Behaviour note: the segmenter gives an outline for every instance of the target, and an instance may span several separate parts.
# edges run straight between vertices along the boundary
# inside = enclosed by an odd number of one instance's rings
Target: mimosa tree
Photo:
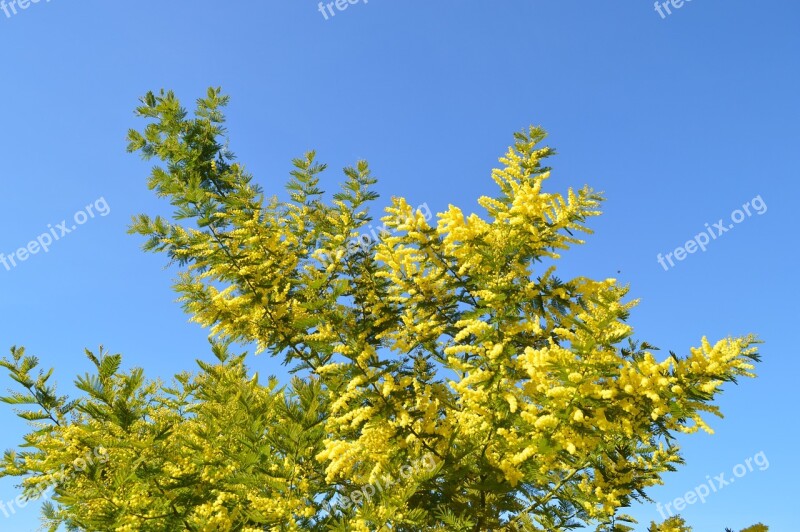
[[[222,109],[228,98],[211,88],[191,118],[171,92],[146,95],[136,113],[149,121],[142,131],[129,131],[130,149],[162,162],[151,173],[148,186],[175,208],[172,219],[139,215],[130,230],[146,238],[145,249],[162,253],[181,270],[174,288],[191,319],[209,330],[216,363],[199,361],[199,373],[181,373],[169,384],[146,380],[141,369],[122,370],[120,355],[88,353],[97,370],[75,381],[83,394],[74,399],[59,396],[34,358],[15,348],[3,364],[23,389],[4,400],[31,408],[20,413],[34,425],[22,451],[7,451],[0,474],[21,476],[25,494],[32,498],[55,482],[53,501],[43,512],[53,531],[61,523],[74,530],[196,531],[317,530],[362,531],[567,530],[588,524],[602,530],[626,530],[624,508],[647,497],[647,490],[682,462],[675,435],[709,429],[702,415],[720,413],[713,401],[724,383],[752,375],[756,340],[750,336],[701,341],[684,354],[656,355],[654,347],[634,339],[628,317],[636,302],[615,279],[558,278],[557,265],[588,230],[588,219],[598,215],[602,197],[588,187],[557,194],[545,186],[551,170],[542,164],[554,151],[541,145],[546,133],[538,127],[519,133],[492,175],[498,193],[477,200],[486,214],[468,214],[452,205],[431,220],[398,197],[385,209],[380,239],[358,239],[369,223],[375,181],[365,161],[345,169],[342,188],[329,198],[320,187],[324,169],[312,152],[294,161],[286,199],[268,196],[225,147]],[[237,344],[279,359],[293,369],[295,379],[283,384],[247,369],[253,355],[237,352]],[[103,457],[77,467],[72,463],[88,454]]]

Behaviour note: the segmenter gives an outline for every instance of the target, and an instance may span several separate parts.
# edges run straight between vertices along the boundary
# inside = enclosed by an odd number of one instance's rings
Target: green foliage
[[[766,525],[759,523],[757,524],[756,524],[741,530],[741,532],[768,532],[769,528]]]
[[[684,519],[680,516],[674,516],[669,518],[659,525],[654,522],[651,522],[648,532],[692,532],[692,528],[687,525]]]
[[[615,280],[559,279],[552,264],[590,232],[586,222],[598,214],[602,197],[587,187],[560,194],[543,191],[551,170],[542,163],[554,151],[543,146],[544,130],[534,127],[518,134],[493,175],[499,195],[479,198],[487,219],[451,206],[432,224],[402,198],[393,198],[383,217],[385,235],[360,245],[356,239],[369,221],[375,180],[364,160],[345,170],[341,189],[328,197],[320,184],[325,169],[312,151],[294,160],[284,201],[268,196],[228,151],[222,109],[229,99],[211,88],[190,117],[172,92],[147,93],[136,113],[148,121],[142,132],[130,130],[128,149],[162,162],[153,168],[147,185],[175,208],[171,218],[136,215],[129,230],[143,237],[145,250],[163,253],[181,269],[174,288],[191,319],[209,329],[214,363],[198,360],[199,371],[179,373],[170,383],[147,380],[139,367],[125,371],[119,354],[85,352],[95,368],[74,382],[82,395],[72,400],[59,395],[36,359],[17,347],[0,363],[23,389],[2,398],[33,426],[21,452],[6,451],[0,475],[21,477],[24,494],[32,499],[51,486],[55,496],[42,512],[49,530],[189,531],[485,531],[565,531],[591,524],[599,531],[628,532],[634,520],[621,512],[682,462],[675,434],[709,428],[700,413],[721,414],[712,401],[723,383],[750,375],[758,357],[753,336],[701,342],[686,355],[656,359],[652,345],[634,340],[627,319],[634,304]],[[285,361],[296,376],[284,386],[249,369],[247,353],[234,353],[233,344],[251,345]],[[683,532],[689,529],[676,517],[650,531]]]

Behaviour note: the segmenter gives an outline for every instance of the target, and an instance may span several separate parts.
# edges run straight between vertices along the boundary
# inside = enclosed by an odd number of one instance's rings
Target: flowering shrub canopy
[[[76,380],[84,395],[71,401],[47,384],[50,373],[34,374],[38,361],[16,348],[3,364],[24,389],[4,400],[33,408],[20,413],[34,425],[22,451],[7,451],[0,474],[20,476],[28,497],[50,485],[61,468],[94,449],[102,449],[104,459],[56,480],[54,503],[45,506],[44,517],[56,529],[137,531],[376,530],[565,530],[591,523],[604,530],[626,530],[623,510],[682,462],[674,435],[710,429],[701,415],[720,413],[712,401],[724,383],[751,374],[757,356],[752,336],[701,341],[683,355],[656,356],[654,347],[634,339],[626,320],[635,303],[615,279],[558,278],[557,263],[588,232],[587,219],[598,215],[602,197],[587,187],[558,193],[545,190],[550,171],[542,162],[554,152],[541,144],[546,134],[538,127],[519,133],[492,175],[498,193],[478,199],[485,215],[468,214],[452,204],[431,221],[401,198],[393,198],[382,219],[386,229],[378,240],[357,239],[371,220],[368,207],[377,197],[366,161],[345,169],[342,189],[328,198],[319,185],[324,169],[312,152],[294,161],[286,200],[267,196],[225,147],[222,108],[228,99],[212,88],[190,118],[172,93],[147,94],[136,112],[150,121],[142,132],[131,130],[129,149],[162,161],[151,173],[148,186],[174,206],[173,218],[136,216],[130,231],[146,237],[145,249],[163,253],[182,268],[174,288],[191,319],[210,329],[215,364],[199,361],[200,372],[179,374],[168,384],[146,380],[140,368],[122,372],[120,355],[89,353],[97,371]],[[286,386],[248,371],[245,354],[233,354],[232,344],[248,344],[291,365],[297,376]]]

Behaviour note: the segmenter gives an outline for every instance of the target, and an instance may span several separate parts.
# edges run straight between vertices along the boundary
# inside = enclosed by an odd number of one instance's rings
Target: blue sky
[[[452,203],[472,211],[479,196],[495,192],[489,173],[517,130],[534,123],[545,127],[556,150],[551,190],[587,184],[606,193],[605,215],[591,223],[597,234],[562,260],[561,276],[616,277],[631,285],[631,295],[642,300],[630,319],[640,339],[683,354],[705,334],[712,338],[755,332],[765,341],[759,379],[728,388],[720,403],[727,418],[712,421],[717,433],[684,439],[687,466],[650,494],[664,504],[720,474],[762,451],[770,462],[682,512],[698,531],[736,530],[761,519],[777,531],[793,530],[797,511],[784,503],[797,486],[796,421],[788,394],[797,388],[797,234],[795,216],[798,192],[800,4],[786,0],[689,1],[662,19],[650,1],[505,0],[501,2],[363,0],[325,19],[312,0],[216,2],[205,0],[116,2],[44,0],[7,17],[0,9],[0,72],[5,94],[0,110],[0,140],[2,196],[0,250],[6,256],[102,198],[109,209],[13,268],[0,267],[0,348],[23,344],[56,371],[63,390],[69,390],[73,376],[89,369],[82,348],[103,345],[153,376],[167,376],[192,366],[194,358],[209,358],[205,331],[187,322],[170,288],[174,271],[164,269],[165,258],[140,252],[140,239],[124,234],[132,214],[168,212],[144,185],[150,165],[125,152],[125,131],[143,124],[131,114],[138,98],[148,90],[173,89],[189,105],[210,86],[221,86],[233,98],[228,110],[231,147],[266,190],[281,190],[293,158],[312,148],[330,165],[330,189],[339,181],[338,169],[366,157],[380,180],[381,206],[394,194],[437,211]],[[731,214],[757,196],[767,211],[745,215],[740,224],[666,270],[656,261],[723,218],[728,226]],[[8,517],[0,513],[0,530],[34,531],[39,516],[33,504]],[[5,408],[0,410],[2,448],[16,446],[26,427]],[[264,355],[250,363],[262,372],[284,374],[277,362]],[[649,504],[631,510],[643,526],[660,514]],[[10,501],[19,493],[11,479],[0,480],[0,501]]]

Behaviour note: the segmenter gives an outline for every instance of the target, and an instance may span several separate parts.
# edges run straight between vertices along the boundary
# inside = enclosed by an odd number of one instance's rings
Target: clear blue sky
[[[214,2],[204,0],[119,2],[44,0],[8,17],[0,10],[0,41],[2,192],[0,251],[8,255],[101,197],[110,209],[8,271],[0,263],[0,346],[25,345],[56,371],[63,390],[70,390],[73,375],[89,369],[82,349],[102,344],[153,376],[167,376],[192,366],[194,358],[209,358],[205,331],[187,322],[170,288],[174,271],[164,269],[165,257],[141,253],[140,239],[124,234],[131,215],[167,211],[144,185],[150,165],[125,152],[125,131],[143,124],[131,114],[139,96],[152,89],[172,88],[190,105],[209,85],[220,86],[233,97],[228,114],[232,148],[268,191],[281,187],[290,169],[290,159],[314,147],[331,166],[330,183],[338,181],[340,167],[366,157],[380,180],[381,206],[394,194],[441,211],[451,202],[471,211],[478,196],[495,192],[489,173],[516,130],[535,123],[546,127],[558,152],[551,189],[588,184],[606,193],[605,215],[591,223],[598,233],[564,258],[561,275],[613,276],[631,284],[631,295],[643,300],[631,319],[639,338],[683,354],[705,334],[712,338],[755,332],[765,340],[759,379],[728,388],[721,403],[727,418],[713,421],[716,436],[699,435],[684,440],[688,465],[651,494],[665,503],[719,474],[762,451],[770,462],[682,512],[699,532],[738,529],[762,519],[778,532],[796,530],[797,509],[786,503],[797,490],[797,418],[790,393],[797,391],[797,213],[800,70],[800,4],[791,0],[687,2],[663,19],[650,1],[596,2],[570,0],[432,1],[363,0],[325,20],[313,0]],[[655,259],[685,242],[758,195],[768,209],[763,215],[755,213],[666,272]],[[0,512],[0,531],[34,530],[38,511],[31,505],[6,519]],[[25,426],[5,407],[0,410],[3,449],[19,443]],[[654,504],[632,509],[642,526],[659,516]],[[284,374],[275,361],[263,355],[250,363],[261,371]],[[0,480],[0,500],[9,501],[19,493],[11,479]]]

